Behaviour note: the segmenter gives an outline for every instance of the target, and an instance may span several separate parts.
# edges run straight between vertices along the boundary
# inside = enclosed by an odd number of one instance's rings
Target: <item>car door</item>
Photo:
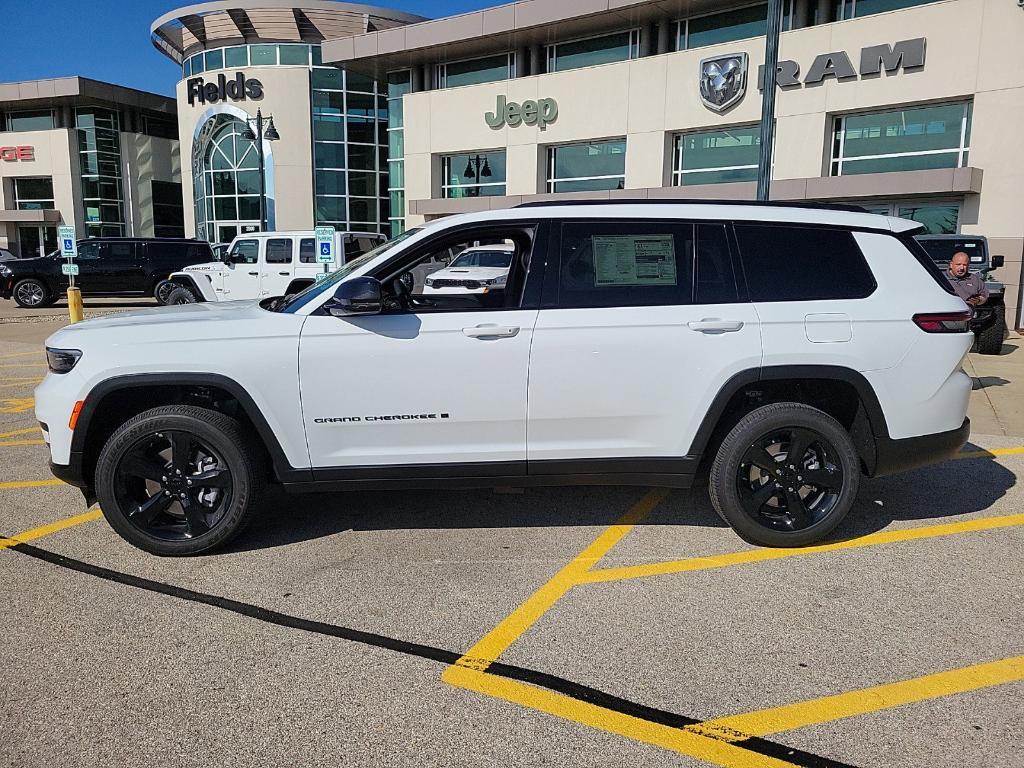
[[[99,243],[99,263],[100,267],[98,291],[109,293],[137,293],[145,290],[144,271],[137,250],[137,243],[130,241],[113,240]]]
[[[228,254],[224,276],[222,296],[224,300],[254,299],[260,296],[261,286],[260,268],[261,250],[261,238],[239,238],[234,241]]]
[[[399,478],[525,475],[527,377],[530,343],[537,314],[536,301],[527,298],[530,279],[526,265],[540,261],[543,246],[536,238],[536,224],[514,229],[504,225],[502,232],[517,242],[516,272],[507,291],[493,292],[487,300],[448,299],[423,306],[389,310],[375,315],[335,317],[320,310],[309,315],[302,329],[299,354],[300,387],[310,456],[317,478],[330,479],[389,476]],[[398,255],[403,267],[394,275],[376,274],[386,286],[401,282],[399,274],[409,275],[420,261],[429,261],[448,244],[436,241],[419,247],[413,256]],[[415,298],[423,286],[416,284],[412,289]]]
[[[550,268],[530,354],[528,450],[529,473],[638,472],[692,474],[694,461],[685,459],[705,413],[722,385],[738,371],[758,368],[761,357],[760,329],[755,309],[739,293],[728,227],[722,223],[634,220],[612,221],[568,221],[561,223],[554,270]]]
[[[100,242],[87,240],[77,242],[77,256],[74,262],[78,267],[78,274],[74,279],[75,285],[79,287],[83,294],[96,293],[106,290],[103,286],[107,284],[104,272],[105,267],[100,260]],[[61,285],[66,287],[68,283],[67,277],[61,276]],[[61,270],[58,265],[57,270]]]
[[[261,297],[272,296],[283,296],[293,277],[294,245],[292,237],[280,237],[265,239],[265,252],[261,264],[261,274],[260,293]]]

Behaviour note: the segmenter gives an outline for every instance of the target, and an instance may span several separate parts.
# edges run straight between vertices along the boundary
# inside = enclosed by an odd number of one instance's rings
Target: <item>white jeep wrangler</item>
[[[165,305],[261,298],[294,294],[311,285],[327,271],[334,269],[379,245],[385,240],[383,234],[336,231],[334,254],[341,254],[340,263],[325,266],[317,261],[315,233],[311,231],[286,232],[259,232],[237,236],[227,249],[222,260],[189,266],[172,274],[155,292],[159,301]]]
[[[960,365],[971,344],[970,313],[912,235],[920,225],[846,208],[765,204],[636,203],[527,205],[442,219],[404,233],[293,297],[145,310],[69,325],[46,340],[50,372],[35,392],[36,412],[50,447],[53,474],[83,489],[119,534],[140,548],[161,555],[193,554],[222,545],[246,525],[267,481],[291,490],[631,483],[685,488],[706,475],[714,508],[746,541],[769,546],[804,546],[829,536],[851,508],[862,476],[878,476],[941,460],[957,452],[968,437],[967,405],[972,382]],[[437,264],[477,242],[512,242],[514,254],[504,288],[468,295],[423,293],[423,264]]]

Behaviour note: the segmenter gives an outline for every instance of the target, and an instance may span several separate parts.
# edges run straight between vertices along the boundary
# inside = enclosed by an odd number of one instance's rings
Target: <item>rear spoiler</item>
[[[889,224],[892,232],[898,235],[914,235],[919,234],[925,230],[925,226],[921,223],[906,219],[892,217],[888,217]]]

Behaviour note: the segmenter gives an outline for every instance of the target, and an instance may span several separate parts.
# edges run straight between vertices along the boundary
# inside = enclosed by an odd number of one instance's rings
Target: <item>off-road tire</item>
[[[985,329],[976,334],[977,350],[980,354],[991,355],[997,355],[1001,352],[1006,329],[1005,314],[1005,307],[1001,305],[994,308],[994,322]]]
[[[168,279],[164,279],[157,282],[154,287],[153,292],[154,297],[160,305],[167,305],[167,299],[177,285]]]
[[[207,552],[223,546],[241,532],[251,520],[263,493],[266,470],[255,435],[237,421],[217,411],[186,405],[171,405],[154,408],[134,417],[116,429],[103,448],[98,458],[94,479],[101,508],[106,520],[120,536],[133,545],[151,554],[162,556],[187,556]],[[169,540],[147,533],[131,522],[118,500],[114,474],[122,459],[131,448],[150,435],[159,435],[165,431],[187,433],[215,449],[229,470],[232,484],[230,500],[223,515],[207,532],[189,539]]]
[[[170,306],[176,305],[196,303],[197,299],[191,288],[179,285],[168,293],[165,301],[165,305]]]
[[[760,407],[743,417],[727,435],[719,447],[710,471],[709,492],[712,504],[722,519],[730,525],[742,539],[752,544],[770,547],[796,547],[809,545],[821,541],[841,523],[854,503],[859,487],[861,464],[849,434],[836,420],[822,411],[801,403],[776,403]],[[827,441],[835,451],[836,464],[842,471],[843,479],[836,504],[823,518],[806,528],[783,532],[766,526],[745,509],[741,501],[738,478],[743,456],[753,444],[768,435],[789,428],[814,431]]]
[[[19,307],[34,309],[46,307],[52,304],[56,300],[47,286],[40,280],[33,278],[25,278],[15,284],[12,291],[12,296]],[[29,296],[34,297],[29,300]]]

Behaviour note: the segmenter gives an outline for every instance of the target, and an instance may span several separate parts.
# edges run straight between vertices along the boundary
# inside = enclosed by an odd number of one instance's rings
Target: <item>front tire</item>
[[[13,289],[13,296],[18,306],[32,309],[45,307],[54,302],[49,289],[42,281],[34,278],[26,278],[16,283]]]
[[[850,510],[858,492],[861,466],[858,456],[848,433],[837,421],[820,410],[798,403],[777,403],[761,407],[744,416],[722,442],[711,469],[709,487],[712,504],[721,517],[748,543],[770,547],[800,547],[819,542],[837,527]]]
[[[191,406],[175,405],[150,409],[129,420],[115,431],[100,453],[95,474],[95,485],[103,514],[115,531],[131,544],[154,555],[169,556],[194,555],[221,547],[241,532],[251,519],[263,485],[260,459],[252,438],[238,422],[216,411]]]
[[[167,279],[163,279],[156,283],[154,287],[153,294],[158,303],[162,305],[167,305],[169,296],[177,286],[171,281]]]
[[[1001,353],[1005,331],[1005,307],[1001,305],[994,308],[994,320],[992,324],[976,335],[977,345],[977,350],[980,354],[991,355],[997,355]]]
[[[164,303],[169,306],[176,305],[196,303],[197,301],[196,297],[192,290],[184,286],[177,285],[171,290],[170,290]]]

